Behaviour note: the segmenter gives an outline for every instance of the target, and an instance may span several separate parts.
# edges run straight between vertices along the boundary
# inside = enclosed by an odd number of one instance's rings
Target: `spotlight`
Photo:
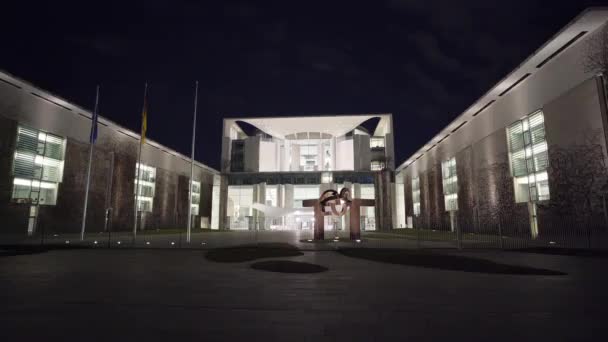
[[[121,242],[122,241],[117,241],[117,245],[118,243],[120,246]]]
[[[146,245],[150,245],[150,242],[148,241],[146,241]]]
[[[96,239],[94,242],[95,245],[99,243],[98,242]]]
[[[175,245],[175,241],[174,243],[172,240],[171,245]]]
[[[356,243],[360,243],[361,241],[362,240],[358,239],[354,241],[356,241]]]
[[[70,244],[70,241],[68,240],[65,241],[66,244]]]

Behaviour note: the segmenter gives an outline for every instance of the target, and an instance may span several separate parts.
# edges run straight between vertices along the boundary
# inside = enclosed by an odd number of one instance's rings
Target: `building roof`
[[[20,79],[0,69],[0,81],[26,92],[71,112],[77,113],[81,116],[92,120],[92,113],[88,110],[73,104],[62,98],[38,87],[30,83]],[[130,130],[100,115],[97,121],[102,125],[122,133],[139,141],[140,134]],[[184,155],[178,152],[147,138],[146,139],[146,144],[153,146],[174,156],[190,162],[190,157]],[[194,164],[201,168],[216,174],[220,172],[195,160]]]
[[[543,66],[555,57],[572,46],[577,41],[588,33],[597,29],[608,21],[608,7],[597,7],[586,9],[537,50],[514,70],[500,81],[449,124],[399,166],[397,172],[408,167],[427,152],[441,143],[454,132],[465,124],[474,120],[476,116],[490,107],[508,92],[523,83]]]
[[[336,137],[341,136],[351,131],[370,119],[375,118],[380,118],[376,131],[370,133],[384,134],[390,132],[391,128],[390,122],[391,114],[364,114],[362,115],[348,115],[285,117],[236,118],[230,119],[226,119],[226,121],[242,121],[251,124],[266,133],[278,138],[284,139],[288,135],[306,132],[317,132],[331,135]]]

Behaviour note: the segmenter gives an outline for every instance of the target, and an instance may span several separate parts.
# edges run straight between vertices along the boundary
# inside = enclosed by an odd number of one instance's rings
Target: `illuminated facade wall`
[[[361,213],[364,222],[362,228],[366,230],[391,229],[394,225],[393,217],[397,211],[396,201],[398,197],[393,175],[394,160],[393,151],[392,118],[389,114],[346,116],[225,119],[224,124],[224,135],[222,149],[222,162],[224,187],[218,186],[220,200],[224,190],[224,208],[219,210],[225,218],[218,223],[218,229],[310,229],[314,226],[312,208],[302,208],[302,200],[317,199],[324,190],[348,187],[356,198],[377,199],[376,207],[363,207]],[[345,218],[327,221],[326,227],[348,230],[349,222]],[[389,173],[391,177],[384,177],[391,183],[379,182],[380,174]],[[405,227],[405,216],[402,209],[402,222],[401,226]],[[381,224],[376,217],[384,217]],[[255,208],[257,203],[266,206]],[[382,193],[383,201],[377,200]],[[382,186],[383,190],[379,191],[378,186]],[[248,193],[243,197],[243,191]]]
[[[29,233],[45,232],[80,233],[89,149],[90,113],[13,77],[0,73],[0,215],[3,225],[0,235],[25,236]],[[137,135],[101,117],[98,138],[93,154],[90,191],[87,218],[87,232],[99,232],[109,228],[115,231],[131,231],[133,227],[138,144]],[[142,172],[138,205],[146,229],[185,228],[187,223],[190,164],[189,158],[151,141],[142,148]],[[194,227],[209,226],[214,178],[219,173],[196,162],[194,170],[195,188],[193,199]],[[105,218],[110,209],[108,225]]]

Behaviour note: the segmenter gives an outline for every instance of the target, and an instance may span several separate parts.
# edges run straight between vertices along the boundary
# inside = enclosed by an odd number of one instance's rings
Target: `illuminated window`
[[[193,181],[192,183],[192,187],[191,214],[196,216],[199,215],[200,198],[201,188],[201,183],[197,181]]]
[[[454,157],[446,161],[442,162],[442,180],[444,196],[445,208],[446,211],[453,211],[458,210],[458,189],[457,178],[456,161]]]
[[[326,184],[332,183],[333,181],[333,176],[331,172],[323,172],[321,176],[321,183]]]
[[[531,202],[547,200],[550,198],[549,191],[547,168],[548,168],[548,147],[545,137],[544,116],[542,111],[538,111],[514,123],[507,128],[507,135],[509,151],[511,175],[514,179],[515,200],[517,203],[526,202]]]
[[[58,187],[62,180],[64,167],[65,139],[48,133],[25,127],[19,126],[17,130],[17,138],[14,156],[13,171],[14,178],[13,183],[13,189],[11,198],[13,202],[46,205],[56,205]]]
[[[140,164],[136,163],[136,175],[134,191],[136,191],[137,201],[137,210],[144,212],[152,212],[155,190],[156,168],[143,164],[141,164],[141,171],[140,168]],[[136,179],[139,175],[139,181]]]
[[[384,137],[372,137],[370,140],[370,148],[375,149],[381,149],[385,148],[385,141]]]
[[[229,229],[249,229],[249,223],[252,215],[253,195],[253,185],[230,185],[228,188],[228,192],[226,216],[228,217]]]
[[[371,171],[380,171],[385,167],[385,163],[380,161],[372,161],[371,164],[370,169],[371,167]]]
[[[420,200],[420,182],[419,177],[413,177],[412,180],[412,198],[413,204],[414,216],[420,216],[421,211]]]

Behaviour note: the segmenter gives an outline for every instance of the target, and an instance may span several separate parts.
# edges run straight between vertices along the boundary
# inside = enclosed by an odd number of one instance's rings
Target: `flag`
[[[90,134],[90,144],[94,144],[95,143],[97,139],[98,123],[98,105],[99,91],[99,87],[97,87],[97,91],[94,110],[93,112],[92,119]]]
[[[144,144],[146,139],[147,123],[147,94],[144,98],[144,102],[143,106],[142,115],[141,136],[141,144]]]

